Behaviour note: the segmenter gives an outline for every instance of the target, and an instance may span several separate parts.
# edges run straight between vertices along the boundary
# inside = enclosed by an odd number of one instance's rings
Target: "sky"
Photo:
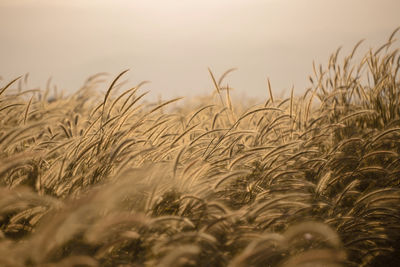
[[[146,80],[152,82],[145,85],[143,90],[151,90],[150,97],[169,98],[179,96],[193,96],[213,93],[213,85],[207,67],[217,76],[231,68],[238,68],[225,79],[238,95],[254,98],[266,98],[268,94],[267,77],[270,78],[274,93],[280,95],[288,92],[294,85],[295,93],[300,94],[309,86],[308,77],[312,72],[312,62],[326,64],[329,55],[342,45],[344,53],[349,52],[359,40],[366,39],[360,50],[362,54],[370,48],[384,43],[395,28],[400,27],[400,0],[392,0],[191,0],[71,0],[67,1],[53,0],[0,0],[0,86],[18,76],[29,73],[29,85],[33,88],[37,87],[44,88],[49,77],[58,88],[68,92],[73,92],[80,88],[88,76],[101,72],[109,73],[108,82],[100,86],[98,90],[105,90],[113,78],[125,69],[131,69],[125,77],[132,86]]]

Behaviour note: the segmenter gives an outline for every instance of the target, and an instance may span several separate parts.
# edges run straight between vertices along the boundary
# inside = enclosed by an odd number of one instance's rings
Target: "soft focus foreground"
[[[400,240],[400,109],[399,52],[393,48],[395,32],[382,47],[368,51],[360,62],[352,62],[357,48],[341,62],[337,52],[332,55],[326,67],[314,67],[314,74],[309,78],[313,85],[302,97],[274,98],[273,88],[269,88],[269,95],[264,104],[247,108],[230,100],[228,87],[224,86],[225,74],[219,79],[209,72],[216,89],[212,97],[172,108],[168,106],[180,99],[153,104],[142,101],[141,85],[123,91],[123,73],[116,77],[104,96],[96,96],[97,87],[105,85],[100,82],[101,75],[90,78],[82,89],[68,97],[46,91],[28,90],[23,77],[1,86],[0,94],[0,266],[271,266],[399,266]]]

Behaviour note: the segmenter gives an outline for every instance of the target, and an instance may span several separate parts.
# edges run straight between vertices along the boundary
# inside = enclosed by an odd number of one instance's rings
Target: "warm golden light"
[[[0,267],[49,266],[88,266],[230,267],[261,266],[294,267],[317,266],[400,266],[400,0],[36,0],[0,0]]]

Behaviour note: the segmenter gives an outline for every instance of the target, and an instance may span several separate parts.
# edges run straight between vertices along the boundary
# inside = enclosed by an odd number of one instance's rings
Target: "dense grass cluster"
[[[138,86],[122,91],[121,74],[112,82],[104,97],[96,95],[101,76],[94,76],[76,93],[69,97],[24,88],[24,79],[20,78],[0,87],[0,96],[0,266],[290,266],[365,266],[400,265],[400,57],[397,49],[393,49],[394,33],[387,43],[378,49],[368,51],[359,63],[353,59],[356,50],[339,62],[338,52],[332,55],[326,68],[315,68],[310,80],[312,85],[302,97],[291,96],[282,100],[274,98],[272,88],[264,104],[247,108],[231,102],[228,87],[223,85],[224,74],[219,80],[210,72],[216,90],[213,97],[166,110],[176,99],[152,105],[144,102]]]

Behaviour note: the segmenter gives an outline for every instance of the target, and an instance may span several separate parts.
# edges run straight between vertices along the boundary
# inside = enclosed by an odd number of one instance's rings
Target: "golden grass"
[[[247,107],[231,101],[229,85],[223,86],[224,79],[233,69],[227,71],[219,79],[209,70],[217,95],[164,111],[166,106],[181,99],[155,103],[145,103],[139,89],[144,83],[116,94],[124,84],[121,80],[126,70],[113,80],[104,97],[95,95],[103,74],[92,76],[76,94],[66,96],[22,88],[26,82],[16,85],[21,76],[0,88],[0,266],[366,266],[399,265],[400,241],[400,142],[400,83],[398,73],[400,66],[399,50],[390,48],[395,44],[395,31],[383,46],[367,52],[361,62],[354,62],[354,55],[361,42],[339,63],[339,48],[330,58],[327,69],[313,65],[314,77],[310,77],[311,86],[302,97],[295,97],[293,89],[288,99],[275,99],[268,79],[268,100],[262,105]]]

